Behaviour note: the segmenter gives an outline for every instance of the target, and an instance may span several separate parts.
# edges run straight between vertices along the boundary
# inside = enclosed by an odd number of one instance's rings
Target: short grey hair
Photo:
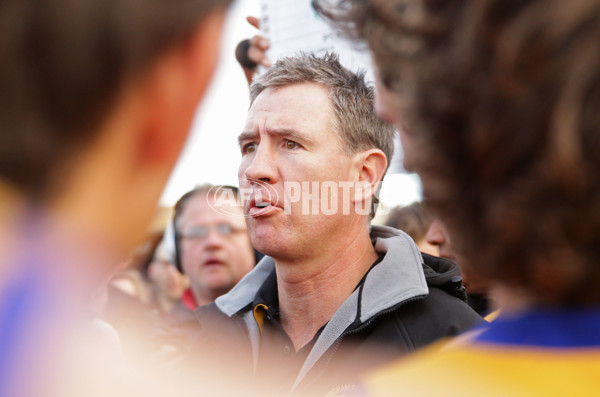
[[[394,150],[394,138],[395,132],[392,126],[377,117],[374,106],[374,89],[365,83],[365,71],[353,72],[342,66],[337,55],[329,52],[322,57],[302,53],[297,56],[284,58],[276,62],[274,66],[254,81],[250,89],[250,107],[262,91],[270,87],[277,88],[300,83],[311,82],[321,84],[329,89],[329,96],[335,116],[334,127],[337,131],[341,140],[343,152],[349,155],[365,150],[376,148],[382,150],[386,157],[389,166]]]

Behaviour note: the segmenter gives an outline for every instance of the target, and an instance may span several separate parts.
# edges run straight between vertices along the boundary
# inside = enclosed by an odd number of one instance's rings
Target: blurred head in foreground
[[[438,350],[381,370],[365,380],[362,395],[389,396],[400,388],[410,396],[551,395],[585,396],[597,388],[600,365],[600,172],[600,0],[523,0],[342,0],[344,7],[334,9],[331,15],[368,43],[377,69],[377,106],[379,115],[398,126],[405,151],[405,167],[420,174],[426,200],[452,238],[452,248],[496,288],[501,314],[481,330]]]
[[[169,1],[154,2],[151,8],[144,1],[130,0],[122,2],[60,0],[39,2],[9,1],[1,4],[0,77],[0,179],[27,199],[43,206],[99,235],[126,252],[139,241],[186,137],[194,112],[216,65],[224,12],[228,0],[185,1],[175,6]]]
[[[165,184],[185,140],[198,102],[209,82],[216,65],[227,0],[189,1],[153,1],[151,5],[142,0],[54,0],[50,1],[8,0],[0,2],[0,268],[0,352],[0,395],[114,395],[110,375],[120,362],[108,354],[116,344],[108,332],[85,332],[92,314],[93,294],[143,236]]]
[[[486,275],[505,287],[524,293],[533,304],[544,306],[588,306],[600,303],[600,112],[600,1],[402,1],[349,1],[341,1],[345,7],[326,10],[333,19],[367,42],[377,70],[377,107],[380,115],[398,126],[406,153],[405,166],[421,175],[426,201],[437,213],[453,238],[453,245]]]

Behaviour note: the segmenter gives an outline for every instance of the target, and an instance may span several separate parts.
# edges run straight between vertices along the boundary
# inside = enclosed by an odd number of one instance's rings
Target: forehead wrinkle
[[[267,135],[273,137],[286,138],[291,140],[303,142],[310,144],[314,144],[314,140],[306,135],[292,128],[279,127],[271,128],[266,126],[264,130]],[[238,137],[238,144],[241,145],[245,141],[258,139],[260,133],[254,130],[252,131],[243,131]]]
[[[259,122],[252,126],[251,129],[244,129],[240,134],[237,139],[238,141],[238,145],[241,146],[242,142],[245,141],[257,140],[260,136],[260,131],[265,129],[266,122],[266,118],[262,118]]]
[[[303,119],[297,117],[297,113],[290,116],[285,108],[280,109],[281,101],[286,102],[289,98],[286,96],[274,105],[276,109],[272,109],[273,103],[262,103],[259,100],[264,92],[282,92],[285,90],[296,87],[295,85],[280,87],[269,87],[259,95],[249,111],[249,116],[254,113],[247,121],[246,128],[238,138],[238,143],[247,140],[259,140],[261,135],[266,135],[272,137],[285,138],[309,145],[315,145],[318,141],[309,134],[313,128],[318,129],[325,128],[335,135],[338,142],[338,146],[341,149],[337,117],[332,107],[331,94],[329,88],[318,83],[314,83],[319,89],[323,89],[326,101],[325,120],[319,119],[318,123],[314,118],[310,117]],[[323,115],[323,108],[316,111]],[[295,124],[300,123],[301,131]],[[315,109],[313,104],[309,111]],[[305,108],[302,113],[307,111]]]
[[[292,128],[287,128],[283,127],[279,128],[270,128],[268,126],[265,132],[271,136],[277,136],[281,138],[290,138],[291,140],[305,142],[311,144],[315,141],[306,135]]]

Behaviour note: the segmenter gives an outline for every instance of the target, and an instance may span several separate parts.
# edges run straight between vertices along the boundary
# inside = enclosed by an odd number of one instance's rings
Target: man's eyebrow
[[[248,131],[243,131],[238,137],[238,145],[241,146],[242,142],[255,139],[259,136],[258,135],[256,132]]]
[[[275,128],[268,130],[269,134],[278,136],[295,141],[298,141],[298,143],[306,143],[311,144],[315,142],[310,138],[298,131],[294,129],[288,128]]]
[[[296,141],[300,143],[305,143],[311,144],[315,142],[312,139],[294,129],[290,128],[272,128],[267,130],[268,135],[275,135],[284,138]],[[251,131],[243,131],[238,137],[238,143],[241,147],[242,142],[257,139],[259,134],[255,132]]]

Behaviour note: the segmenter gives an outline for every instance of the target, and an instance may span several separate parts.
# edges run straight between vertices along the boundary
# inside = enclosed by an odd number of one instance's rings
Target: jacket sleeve
[[[482,317],[460,299],[449,294],[439,288],[431,287],[429,295],[425,299],[413,302],[408,304],[396,313],[396,321],[399,327],[403,328],[415,351],[437,340],[447,337],[452,337],[470,330],[479,325],[485,323]]]

